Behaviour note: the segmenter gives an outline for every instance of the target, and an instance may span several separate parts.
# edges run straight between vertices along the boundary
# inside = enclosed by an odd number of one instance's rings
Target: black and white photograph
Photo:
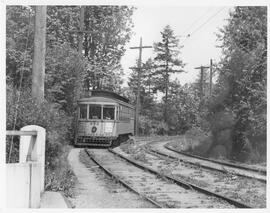
[[[266,1],[220,1],[151,1],[132,0],[122,1],[29,1],[6,1],[1,3],[2,47],[1,105],[3,133],[3,181],[1,180],[3,198],[1,204],[4,210],[25,209],[95,210],[122,209],[150,210],[163,209],[223,210],[252,209],[265,213],[269,207],[269,187],[267,183],[267,106],[267,50],[269,15],[269,6]]]

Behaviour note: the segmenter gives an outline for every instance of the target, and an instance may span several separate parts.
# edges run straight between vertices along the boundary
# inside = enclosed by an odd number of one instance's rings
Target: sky
[[[132,71],[128,68],[134,66],[139,53],[138,49],[128,49],[132,46],[139,46],[140,37],[142,37],[142,41],[143,45],[153,45],[153,43],[161,41],[161,35],[160,33],[166,25],[170,25],[173,30],[175,35],[178,36],[180,45],[184,46],[181,50],[180,59],[187,65],[183,68],[187,73],[173,74],[170,79],[178,78],[181,84],[194,82],[199,74],[199,70],[193,68],[203,65],[208,67],[212,58],[214,63],[219,61],[221,56],[221,49],[217,47],[218,43],[216,33],[226,24],[229,17],[229,11],[234,9],[231,7],[226,7],[218,6],[214,7],[200,6],[202,7],[191,6],[187,7],[183,6],[167,5],[168,6],[160,5],[145,5],[137,7],[132,17],[134,25],[133,29],[134,33],[130,41],[126,46],[127,50],[121,61],[121,63],[124,69],[125,77],[124,86],[126,86],[128,77]],[[153,49],[143,49],[142,56],[142,62],[144,62],[150,57],[154,57]],[[190,33],[190,37],[186,36]]]

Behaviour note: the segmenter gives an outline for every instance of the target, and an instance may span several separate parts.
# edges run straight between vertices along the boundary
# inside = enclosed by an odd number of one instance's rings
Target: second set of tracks
[[[155,155],[166,157],[171,159],[180,161],[197,166],[210,170],[217,171],[224,173],[229,173],[242,177],[252,179],[259,181],[263,183],[266,183],[266,170],[264,169],[254,168],[246,166],[230,163],[209,158],[202,157],[184,152],[176,150],[172,147],[165,143],[164,142],[160,145],[156,147],[154,146],[154,142],[147,144],[147,146],[143,148],[145,151]]]
[[[236,200],[203,188],[185,180],[171,176],[171,175],[162,173],[159,171],[139,162],[111,149],[107,150],[93,150],[85,149],[85,151],[90,158],[103,170],[127,188],[150,202],[158,208],[251,208],[251,206]]]

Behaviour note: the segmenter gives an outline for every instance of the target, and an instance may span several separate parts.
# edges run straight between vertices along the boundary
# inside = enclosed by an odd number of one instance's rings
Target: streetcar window
[[[101,106],[99,105],[89,105],[89,119],[101,119]]]
[[[81,104],[83,105],[79,105],[79,110],[80,108],[79,112],[80,110],[80,114],[79,118],[84,119],[88,118],[87,117],[87,105],[85,104]]]
[[[126,121],[130,120],[129,110],[130,109],[124,106],[121,106],[121,108],[119,120]]]
[[[114,120],[114,115],[115,107],[113,106],[107,106],[109,105],[103,107],[103,119],[108,120]]]

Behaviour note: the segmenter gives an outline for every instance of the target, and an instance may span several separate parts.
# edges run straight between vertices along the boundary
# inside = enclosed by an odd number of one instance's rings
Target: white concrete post
[[[41,167],[41,168],[40,189],[42,193],[44,190],[44,185],[45,165],[45,152],[46,134],[46,130],[43,128],[39,126],[35,125],[31,125],[23,127],[19,130],[24,131],[37,131],[36,141],[31,141],[32,136],[21,136],[20,141],[20,152],[19,157],[20,163],[23,163],[27,161],[27,156],[30,150],[31,157],[31,161],[34,161],[40,163]]]

